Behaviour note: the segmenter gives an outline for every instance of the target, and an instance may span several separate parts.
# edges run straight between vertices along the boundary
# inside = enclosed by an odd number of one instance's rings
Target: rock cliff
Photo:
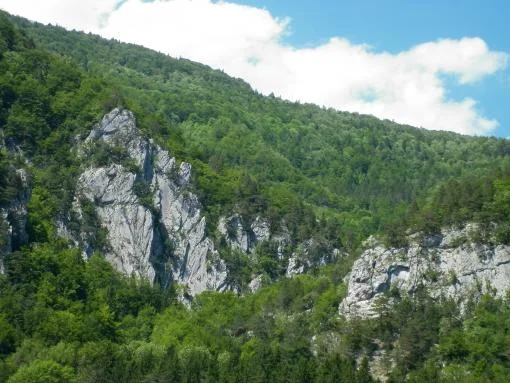
[[[3,135],[0,129],[0,150],[4,149],[12,159],[13,160],[6,171],[10,174],[6,175],[14,185],[11,185],[14,194],[10,200],[0,205],[0,273],[4,273],[4,266],[3,262],[4,256],[18,249],[28,242],[28,235],[26,230],[28,213],[27,210],[27,205],[30,198],[30,182],[28,173],[23,167],[18,166],[25,161],[23,154],[13,143],[8,143],[4,148]],[[0,185],[3,190],[5,185]],[[12,165],[16,162],[17,166]]]
[[[198,197],[192,192],[191,177],[191,165],[184,162],[180,164],[166,151],[141,134],[133,114],[127,110],[115,109],[104,117],[77,149],[78,156],[83,159],[84,169],[78,179],[72,216],[77,223],[70,225],[71,218],[57,223],[58,233],[82,248],[84,257],[88,257],[96,250],[100,250],[114,267],[125,274],[157,282],[164,286],[174,283],[184,285],[188,294],[192,296],[206,290],[221,290],[230,288],[227,268],[215,245],[219,243],[253,256],[259,243],[272,242],[276,257],[287,264],[287,276],[304,272],[311,267],[327,262],[339,255],[337,250],[326,248],[312,239],[302,244],[291,254],[287,252],[291,243],[290,235],[283,224],[278,233],[272,233],[268,222],[259,216],[246,221],[238,214],[220,218],[217,225],[216,242],[208,235],[206,222]],[[261,275],[254,275],[249,288],[253,291],[261,287],[263,279]]]
[[[257,245],[263,242],[268,242],[272,244],[271,248],[274,249],[274,255],[278,260],[283,261],[286,265],[285,276],[289,277],[307,272],[312,268],[332,262],[340,256],[340,250],[331,247],[329,243],[312,238],[301,243],[296,246],[292,246],[291,234],[282,222],[276,233],[271,232],[269,223],[263,218],[258,216],[247,223],[239,214],[235,214],[228,217],[221,217],[218,223],[218,232],[224,238],[227,245],[231,248],[251,255],[255,252]],[[250,291],[254,292],[263,286],[264,278],[260,275],[254,275],[248,287]]]
[[[494,288],[497,294],[504,294],[510,286],[510,246],[477,244],[470,240],[471,234],[476,228],[472,225],[468,225],[463,229],[445,229],[439,235],[427,236],[416,235],[409,237],[409,246],[404,248],[387,248],[371,237],[366,243],[366,249],[354,264],[348,279],[348,294],[339,307],[340,314],[350,317],[372,317],[377,315],[374,309],[375,302],[391,289],[397,288],[401,291],[412,294],[419,286],[426,286],[433,297],[442,297],[452,298],[462,305],[472,293],[479,294]]]
[[[269,240],[271,236],[269,225],[265,220],[260,217],[256,217],[251,223],[244,223],[241,216],[237,214],[227,217],[221,217],[218,224],[218,232],[225,237],[227,243],[231,248],[240,250],[246,253],[251,253],[256,245],[257,243]]]
[[[206,224],[198,199],[189,189],[191,166],[186,163],[177,164],[173,157],[154,143],[143,136],[137,127],[134,115],[126,110],[115,109],[104,117],[81,145],[78,152],[86,162],[91,160],[91,164],[78,179],[75,211],[83,221],[84,200],[92,203],[100,223],[106,231],[107,244],[103,249],[109,262],[123,273],[156,281],[164,285],[175,282],[186,286],[189,294],[193,295],[205,290],[220,290],[225,288],[226,269],[206,231]],[[106,160],[95,161],[91,158],[106,150]],[[85,255],[90,255],[92,249],[88,246],[86,238],[82,241]]]
[[[295,275],[304,273],[315,267],[333,262],[343,255],[339,249],[332,248],[330,244],[326,242],[311,238],[298,245],[296,249],[289,257],[286,272],[286,276],[289,277]]]

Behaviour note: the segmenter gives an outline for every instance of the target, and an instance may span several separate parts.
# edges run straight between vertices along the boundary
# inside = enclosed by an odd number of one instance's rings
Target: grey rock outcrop
[[[85,165],[77,183],[77,190],[71,214],[57,223],[57,232],[72,244],[82,248],[84,257],[88,258],[96,250],[100,250],[114,267],[125,274],[154,281],[166,286],[172,282],[185,286],[184,294],[194,295],[206,290],[221,290],[230,288],[227,268],[208,233],[200,202],[192,191],[191,178],[191,165],[186,163],[177,164],[176,160],[166,151],[142,135],[131,111],[115,109],[104,117],[77,149]],[[290,235],[283,224],[278,233],[272,233],[268,221],[259,216],[245,222],[239,213],[218,219],[218,239],[224,238],[227,246],[252,255],[259,244],[266,243],[277,258],[284,262],[289,255],[287,251],[291,242]],[[313,255],[323,252],[317,242],[310,240],[302,246],[303,252],[294,254],[294,260],[290,260],[288,275],[304,272],[311,266],[328,262]],[[263,276],[253,275],[253,283],[248,287],[254,291],[263,285]]]
[[[88,156],[93,156],[98,146],[115,153],[115,160],[101,165],[92,165],[83,172],[78,181],[76,214],[81,215],[80,201],[85,199],[93,204],[101,225],[107,232],[107,245],[104,250],[107,260],[121,272],[159,282],[164,285],[173,282],[185,285],[189,294],[194,295],[205,290],[219,290],[225,288],[226,269],[206,231],[206,224],[198,199],[189,189],[191,166],[185,162],[177,166],[175,159],[151,141],[143,137],[136,125],[136,121],[132,113],[126,110],[115,109],[104,117],[77,151],[84,159]],[[89,254],[91,249],[84,249]]]
[[[293,253],[291,257],[289,257],[287,266],[286,275],[288,277],[292,277],[290,276],[301,274],[305,271],[305,263],[301,261],[300,260],[296,253]]]
[[[114,164],[106,168],[92,168],[87,170],[80,176],[78,184],[83,197],[94,202],[101,223],[108,231],[109,250],[105,254],[107,259],[118,270],[128,275],[134,275],[138,277],[145,277],[154,282],[156,276],[154,267],[150,261],[152,257],[158,257],[159,245],[155,237],[155,223],[151,211],[140,203],[133,191],[133,187],[136,175],[125,170],[121,165]]]
[[[263,285],[263,275],[262,275],[258,274],[260,275],[255,276],[250,282],[248,286],[249,291],[253,293],[259,290]]]
[[[426,286],[433,297],[443,297],[455,299],[462,305],[472,292],[479,294],[493,289],[498,294],[504,294],[510,286],[510,247],[502,245],[492,246],[469,242],[470,232],[476,228],[472,224],[461,230],[446,229],[439,235],[422,237],[418,235],[409,237],[409,246],[405,248],[387,248],[372,238],[367,241],[365,250],[354,264],[348,279],[348,294],[339,307],[340,314],[350,317],[372,317],[377,315],[374,303],[390,289],[397,288],[406,293],[412,294],[420,286]]]
[[[321,243],[315,239],[312,238],[301,243],[289,258],[286,272],[286,276],[289,277],[307,272],[311,268],[327,264],[332,262],[342,255],[339,249],[332,248],[326,243]]]
[[[28,213],[27,206],[31,194],[29,178],[28,174],[24,168],[13,168],[9,171],[11,171],[17,183],[16,194],[12,200],[0,207],[0,274],[4,272],[4,257],[13,251],[17,250],[22,246],[28,242],[28,235],[26,230]],[[16,156],[22,156],[21,151],[15,147],[16,152]]]
[[[229,217],[221,217],[218,224],[218,230],[225,238],[227,243],[231,248],[240,250],[246,253],[251,253],[258,242],[270,240],[271,236],[269,224],[265,220],[258,216],[249,224],[244,224],[240,215],[236,214]]]
[[[270,226],[268,222],[259,216],[249,223],[244,222],[240,215],[236,214],[228,217],[221,217],[218,223],[218,231],[225,239],[227,244],[230,248],[239,250],[250,255],[259,243],[267,241],[273,244],[273,248],[276,252],[276,257],[281,260],[286,260],[287,264],[285,276],[289,277],[307,272],[310,268],[315,267],[329,263],[337,258],[340,254],[340,250],[331,248],[328,243],[312,238],[298,245],[291,254],[285,254],[285,249],[291,242],[291,236],[286,227],[282,224],[277,233],[271,233]],[[259,276],[255,276],[248,287],[252,291],[257,291],[262,285]]]

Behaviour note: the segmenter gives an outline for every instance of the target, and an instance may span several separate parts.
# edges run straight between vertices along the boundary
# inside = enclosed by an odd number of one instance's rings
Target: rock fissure
[[[496,266],[500,266],[510,264],[510,259],[505,261],[496,262]]]
[[[460,275],[464,277],[475,275],[479,275],[478,274],[486,271],[490,271],[494,269],[490,268],[484,267],[486,268],[480,268],[464,273]]]

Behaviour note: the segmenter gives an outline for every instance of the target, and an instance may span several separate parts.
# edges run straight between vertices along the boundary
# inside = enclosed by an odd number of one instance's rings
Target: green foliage
[[[151,191],[151,186],[149,182],[142,178],[142,176],[138,175],[135,180],[133,187],[133,193],[137,196],[139,200],[142,205],[152,209],[154,204],[153,202],[154,198],[154,194],[152,190]]]
[[[123,164],[128,158],[128,153],[127,149],[119,145],[111,145],[103,141],[98,140],[88,147],[86,148],[85,153],[92,166],[102,167],[106,167],[111,164]]]
[[[7,355],[15,351],[16,347],[17,334],[15,329],[6,319],[3,315],[0,318],[0,355]]]
[[[75,377],[72,368],[62,366],[55,362],[42,360],[37,360],[30,364],[22,367],[7,381],[10,383],[70,383],[75,381]]]
[[[510,152],[509,141],[495,138],[476,138],[441,132],[429,132],[362,115],[339,112],[314,106],[287,102],[274,97],[264,97],[252,91],[248,85],[202,65],[181,59],[177,60],[137,46],[104,40],[97,37],[11,18],[41,47],[71,59],[80,69],[71,70],[64,59],[43,57],[50,74],[44,75],[27,65],[20,65],[30,76],[25,79],[32,93],[21,100],[15,96],[12,108],[25,101],[29,107],[9,118],[9,126],[26,126],[17,120],[31,118],[35,133],[26,137],[19,130],[16,137],[28,147],[37,146],[37,135],[59,127],[58,122],[69,120],[68,116],[89,114],[88,102],[95,110],[122,105],[134,111],[141,126],[147,134],[182,160],[192,163],[196,191],[207,211],[209,225],[214,225],[220,214],[235,211],[248,218],[261,214],[269,218],[277,231],[283,217],[296,244],[328,229],[328,240],[353,251],[371,233],[388,231],[390,244],[405,245],[403,234],[410,225],[429,232],[437,231],[440,226],[478,218],[473,212],[482,209],[491,194],[490,184],[479,187],[481,177],[495,169],[503,169]],[[95,96],[88,92],[91,82],[103,87]],[[47,113],[45,105],[50,105],[59,118]],[[54,67],[66,75],[54,77]],[[70,101],[73,107],[67,108],[63,99]],[[437,198],[429,201],[433,189]],[[101,162],[111,161],[110,153]],[[316,225],[319,216],[325,225]],[[436,209],[437,205],[447,205],[446,209]]]
[[[228,287],[235,291],[241,292],[246,288],[251,276],[250,263],[249,256],[239,250],[233,249],[228,249],[224,252],[223,256],[228,271],[227,280]]]
[[[390,353],[397,364],[391,372],[391,381],[450,381],[455,376],[471,377],[476,381],[500,381],[510,369],[507,358],[510,308],[509,300],[486,296],[466,311],[463,323],[455,303],[434,301],[423,289],[411,296],[394,294],[379,304],[379,319],[345,322],[338,318],[337,309],[345,289],[335,281],[344,274],[332,265],[316,271],[317,275],[302,275],[266,286],[256,293],[238,297],[232,293],[207,292],[197,296],[190,308],[185,308],[157,286],[119,275],[102,256],[95,255],[85,264],[78,252],[59,244],[33,247],[6,258],[6,275],[0,278],[0,376],[7,381],[76,381],[81,382],[142,381],[218,381],[227,382],[250,381],[326,381],[371,382],[366,360],[356,366],[353,355],[370,355],[380,347]]]
[[[254,270],[253,269],[254,273],[261,273],[268,276],[270,280],[275,280],[281,275],[282,275],[285,269],[284,258],[279,256],[278,248],[278,244],[273,242],[263,242],[258,244],[254,252],[253,257],[256,259],[253,266]]]
[[[30,212],[28,219],[28,232],[33,242],[46,242],[53,238],[54,234],[54,228],[52,220],[55,211],[52,207],[48,200],[51,200],[51,196],[49,196],[47,190],[41,189],[34,187],[31,198],[28,205],[28,208]]]
[[[22,190],[21,181],[13,165],[13,159],[11,159],[9,154],[6,150],[0,149],[0,206],[6,206],[16,198],[18,197],[18,193]]]
[[[467,137],[450,133],[425,131],[374,118],[288,102],[254,93],[246,83],[187,60],[176,60],[142,48],[54,27],[45,27],[0,13],[0,129],[6,142],[20,147],[31,165],[17,163],[14,153],[0,149],[0,208],[11,204],[21,190],[16,168],[29,167],[33,184],[28,209],[29,245],[4,258],[5,275],[0,275],[0,380],[12,382],[113,382],[117,381],[228,382],[370,382],[368,361],[377,350],[387,352],[395,362],[389,381],[505,381],[509,371],[509,300],[487,296],[467,307],[463,319],[453,303],[433,300],[422,289],[409,296],[394,290],[378,304],[378,319],[348,322],[338,317],[337,308],[347,289],[343,281],[356,256],[355,248],[370,234],[384,231],[391,246],[406,246],[405,234],[409,228],[435,233],[442,226],[479,222],[479,237],[494,243],[510,243],[510,190],[509,141],[500,139]],[[107,246],[105,231],[101,230],[92,201],[82,201],[83,221],[78,228],[70,212],[81,164],[73,148],[105,112],[118,105],[133,109],[144,132],[178,158],[193,163],[193,186],[207,210],[210,225],[222,214],[237,213],[247,222],[259,215],[269,219],[274,234],[285,226],[290,235],[289,253],[311,238],[306,260],[318,263],[335,248],[350,250],[349,255],[301,276],[280,280],[286,265],[273,242],[261,243],[250,256],[233,250],[221,253],[228,268],[228,286],[242,294],[210,292],[196,297],[188,309],[178,302],[172,290],[118,274],[99,253],[87,260],[56,236],[55,219],[68,220],[72,231],[87,233],[97,250]],[[98,144],[90,153],[89,163],[106,166],[119,162],[137,176],[135,192],[144,205],[152,205],[152,194],[139,169],[127,158],[125,149]],[[248,282],[257,274],[272,282],[254,294],[246,294]]]
[[[483,177],[476,178],[471,176],[451,180],[441,184],[433,192],[421,209],[410,212],[409,221],[413,224],[415,229],[430,233],[437,232],[441,226],[449,225],[460,226],[468,221],[478,223],[477,241],[510,244],[508,234],[508,218],[510,214],[510,170],[507,159],[501,168],[492,169]]]
[[[85,198],[80,198],[81,215],[79,219],[73,214],[71,215],[71,219],[68,226],[73,233],[78,236],[82,233],[87,236],[87,240],[91,247],[100,251],[104,250],[108,246],[107,231],[102,226],[97,213],[95,203]]]

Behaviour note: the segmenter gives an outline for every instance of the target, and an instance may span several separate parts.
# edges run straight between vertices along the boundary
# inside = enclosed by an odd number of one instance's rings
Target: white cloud
[[[29,19],[45,23],[57,24],[70,29],[75,29],[89,31],[97,31],[100,20],[110,13],[118,0],[15,0],[0,0],[0,8],[14,14],[20,15]]]
[[[366,113],[429,129],[448,130],[470,134],[487,134],[497,127],[497,121],[481,116],[476,107],[476,101],[470,98],[455,100],[448,99],[444,75],[454,76],[460,85],[470,84],[505,68],[509,57],[507,53],[491,51],[481,38],[445,39],[421,44],[396,54],[374,52],[368,45],[355,45],[345,39],[335,37],[323,44],[310,48],[296,48],[282,43],[282,38],[289,30],[289,20],[275,18],[266,10],[222,1],[200,0],[158,0],[151,2],[128,0],[117,8],[118,0],[0,0],[0,8],[42,22],[98,33],[104,36],[139,44],[179,57],[184,57],[205,63],[247,81],[256,89],[265,94],[273,93],[287,99],[311,102],[344,110]]]

